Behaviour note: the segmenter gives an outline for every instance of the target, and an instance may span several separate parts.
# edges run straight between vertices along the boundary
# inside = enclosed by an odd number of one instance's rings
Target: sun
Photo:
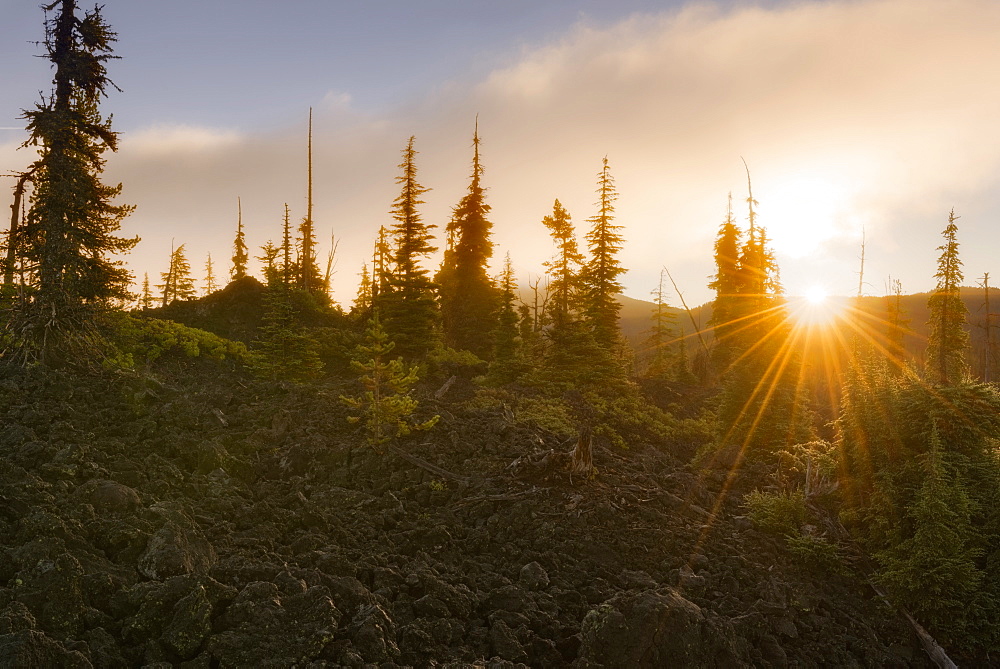
[[[820,285],[815,285],[806,289],[800,298],[790,300],[790,317],[800,325],[811,327],[831,325],[841,317],[845,306],[842,300],[831,297],[827,289]]]
[[[824,287],[816,285],[809,288],[805,291],[804,297],[808,304],[814,306],[822,305],[828,297],[828,292]]]

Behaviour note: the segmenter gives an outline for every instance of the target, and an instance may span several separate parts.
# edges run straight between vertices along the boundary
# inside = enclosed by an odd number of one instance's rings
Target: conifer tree
[[[341,396],[341,401],[361,413],[348,419],[352,423],[362,422],[367,434],[366,439],[369,445],[378,452],[382,452],[384,446],[415,431],[427,430],[434,426],[440,417],[435,416],[421,423],[414,423],[411,418],[419,405],[409,392],[418,379],[416,366],[406,366],[401,357],[390,359],[394,344],[376,316],[371,321],[363,342],[357,347],[352,367],[358,374],[363,391],[355,396]]]
[[[213,293],[218,289],[211,254],[208,253],[205,268],[206,273],[205,280],[205,291],[206,295]]]
[[[373,283],[371,275],[368,268],[368,264],[364,262],[359,284],[358,292],[353,304],[352,313],[364,316],[371,312],[373,304]]]
[[[285,202],[282,232],[282,242],[280,248],[280,278],[282,286],[287,288],[292,286],[293,277],[296,269],[292,259],[292,241],[289,206]]]
[[[155,286],[162,291],[162,306],[165,307],[174,300],[190,300],[195,298],[196,294],[195,282],[191,274],[190,264],[186,258],[184,251],[184,243],[172,249],[167,272],[161,274],[162,283]]]
[[[556,198],[554,202],[552,214],[544,217],[542,221],[556,245],[557,252],[555,257],[543,264],[553,277],[549,287],[553,295],[552,320],[554,328],[561,328],[568,322],[578,299],[578,293],[580,289],[579,278],[584,259],[580,252],[571,216]]]
[[[712,314],[709,324],[714,327],[715,344],[712,355],[716,369],[723,373],[732,360],[732,351],[734,344],[731,334],[741,326],[737,321],[739,315],[738,294],[740,290],[739,260],[741,231],[736,225],[732,207],[732,193],[729,193],[726,218],[720,226],[715,244],[715,260],[716,272],[708,286],[714,290],[716,295],[712,305]]]
[[[236,236],[234,240],[234,250],[232,258],[233,266],[230,273],[232,280],[238,280],[247,276],[248,249],[246,244],[242,221],[242,211],[240,198],[238,198],[238,223]]]
[[[139,307],[144,311],[151,309],[153,305],[153,301],[149,282],[148,271],[144,276],[142,287],[142,291],[140,296]]]
[[[256,348],[261,354],[255,365],[256,371],[263,376],[274,380],[305,381],[316,378],[320,375],[324,365],[318,354],[318,343],[298,322],[291,296],[292,288],[280,281],[275,285],[270,285],[264,295],[264,314]]]
[[[616,257],[624,242],[621,232],[622,226],[614,224],[614,203],[618,196],[606,157],[604,157],[602,170],[598,174],[598,212],[587,221],[592,225],[586,236],[590,257],[583,271],[583,284],[585,288],[585,309],[588,322],[599,345],[611,349],[619,343],[619,318],[620,304],[617,297],[623,288],[618,278],[626,271]]]
[[[937,249],[941,251],[935,276],[937,280],[936,288],[928,301],[930,312],[930,331],[927,350],[927,363],[928,371],[937,383],[944,385],[959,383],[968,373],[966,359],[969,337],[965,327],[968,312],[960,295],[960,289],[963,278],[962,265],[958,252],[956,216],[953,209],[949,215],[948,224],[943,232],[944,244]]]
[[[102,117],[97,106],[111,84],[104,63],[113,58],[111,46],[117,37],[102,18],[100,6],[78,18],[76,0],[55,0],[47,9],[57,9],[54,17],[46,22],[45,53],[54,68],[53,92],[25,114],[29,136],[26,145],[38,147],[40,156],[31,167],[34,189],[25,223],[18,233],[17,252],[31,279],[30,289],[22,292],[16,328],[23,351],[36,350],[43,362],[48,354],[57,352],[64,340],[89,327],[97,310],[117,301],[130,299],[128,288],[131,277],[121,262],[109,257],[132,249],[139,239],[115,236],[124,217],[133,210],[131,206],[112,204],[122,186],[107,186],[100,182],[105,150],[117,151],[117,134],[111,130],[110,121]]]
[[[906,361],[905,337],[910,321],[906,318],[902,300],[902,285],[899,279],[890,279],[890,291],[886,298],[886,330],[885,334],[886,342],[886,353],[891,364],[897,368],[901,367]]]
[[[392,253],[388,239],[388,232],[385,226],[380,226],[379,233],[374,246],[372,272],[372,296],[373,302],[381,295],[389,291],[393,272],[392,263]]]
[[[415,160],[414,137],[411,136],[403,153],[403,161],[399,166],[403,173],[395,180],[401,187],[401,192],[394,202],[391,211],[396,223],[391,227],[394,241],[394,264],[388,292],[380,295],[376,307],[384,310],[386,328],[402,356],[410,358],[418,356],[433,348],[436,338],[437,311],[428,270],[422,266],[422,260],[438,249],[431,244],[433,237],[430,231],[433,226],[423,223],[418,208],[424,202],[419,198],[429,190],[418,183]]]
[[[664,279],[665,270],[661,270],[659,285],[652,293],[654,300],[654,307],[652,311],[652,325],[644,342],[644,346],[650,353],[649,363],[645,373],[646,377],[664,379],[670,377],[672,372],[671,356],[669,348],[676,338],[675,328],[677,319],[675,313],[671,311],[665,297]]]
[[[519,337],[519,317],[515,303],[517,299],[517,284],[509,252],[505,258],[503,269],[498,281],[500,298],[496,327],[492,333],[493,349],[488,376],[488,380],[494,383],[503,384],[515,381],[527,370],[522,358],[520,348],[522,341]]]
[[[261,255],[256,257],[263,265],[263,271],[266,285],[270,286],[275,285],[281,281],[281,274],[278,260],[282,250],[270,240],[261,247]]]
[[[487,266],[492,254],[493,245],[490,239],[492,224],[488,218],[491,207],[485,201],[485,190],[480,183],[483,169],[480,161],[478,123],[473,139],[474,154],[471,182],[467,193],[453,210],[452,218],[447,227],[448,238],[453,241],[445,255],[444,262],[437,278],[441,300],[442,321],[446,343],[456,349],[468,350],[481,357],[487,357],[491,349],[491,333],[495,326],[494,316],[497,298],[495,287],[487,273]]]

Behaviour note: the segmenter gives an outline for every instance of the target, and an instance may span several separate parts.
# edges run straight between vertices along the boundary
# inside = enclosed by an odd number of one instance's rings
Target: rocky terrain
[[[927,659],[906,623],[877,599],[848,558],[841,569],[815,569],[794,560],[780,539],[761,532],[746,518],[739,481],[723,496],[728,466],[700,471],[689,466],[692,444],[629,442],[627,450],[595,442],[596,477],[580,480],[561,466],[572,442],[519,416],[516,405],[478,406],[460,386],[421,408],[442,415],[438,426],[380,454],[365,446],[338,399],[342,387],[265,384],[217,364],[197,361],[151,373],[89,376],[0,368],[0,666],[551,667],[927,666]]]

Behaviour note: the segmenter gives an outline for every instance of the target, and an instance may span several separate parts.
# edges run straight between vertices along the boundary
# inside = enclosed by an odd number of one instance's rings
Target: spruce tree
[[[359,315],[364,318],[370,313],[373,305],[373,284],[372,277],[369,271],[367,263],[364,262],[360,278],[357,295],[354,301],[352,312],[355,315]]]
[[[551,309],[553,328],[563,328],[570,319],[577,302],[580,290],[579,279],[584,259],[579,249],[575,231],[570,215],[557,198],[554,202],[552,214],[545,217],[541,220],[549,231],[557,249],[556,256],[544,264],[552,277],[550,288],[553,298],[553,304]]]
[[[14,327],[23,353],[33,349],[43,361],[76,334],[89,329],[97,312],[114,302],[131,299],[128,290],[131,277],[121,262],[109,258],[132,249],[139,239],[115,236],[124,217],[133,210],[131,206],[112,204],[122,186],[106,186],[100,180],[105,150],[117,151],[117,134],[111,130],[110,121],[102,118],[97,106],[111,84],[104,65],[110,60],[116,35],[104,21],[99,6],[78,18],[76,0],[57,0],[46,8],[57,9],[54,17],[46,22],[45,53],[54,68],[53,92],[25,114],[29,136],[26,145],[38,147],[40,156],[32,165],[34,188],[27,217],[16,241],[21,263],[29,269],[30,285],[22,293]]]
[[[909,321],[906,317],[902,301],[902,285],[899,279],[890,279],[890,291],[886,298],[885,338],[886,342],[885,350],[889,363],[895,368],[900,368],[906,363],[905,333],[909,330]]]
[[[348,418],[349,422],[356,423],[361,422],[366,431],[366,441],[377,452],[382,452],[384,446],[415,431],[427,430],[434,426],[440,417],[435,416],[421,423],[414,423],[411,418],[418,406],[418,402],[409,392],[418,379],[416,366],[406,366],[401,357],[389,358],[394,346],[377,315],[372,320],[366,332],[364,341],[357,347],[352,367],[359,375],[362,392],[354,396],[340,396],[341,401],[351,408],[359,411],[360,415]]]
[[[384,311],[386,329],[402,355],[407,358],[418,357],[431,349],[436,341],[436,325],[438,317],[433,291],[434,286],[430,279],[428,270],[422,266],[422,260],[437,250],[432,244],[431,226],[422,222],[418,207],[423,203],[421,196],[429,190],[418,183],[415,160],[414,137],[411,136],[403,153],[403,161],[399,166],[402,172],[395,182],[401,186],[401,192],[394,202],[390,212],[396,221],[392,228],[394,247],[394,266],[389,278],[389,290],[380,296],[375,306]]]
[[[712,304],[712,315],[708,325],[713,326],[715,343],[712,355],[714,366],[719,373],[723,373],[733,359],[732,353],[734,345],[732,333],[741,326],[737,321],[739,315],[738,296],[740,289],[739,265],[741,232],[735,222],[732,207],[732,193],[728,197],[727,215],[719,229],[715,245],[715,260],[716,272],[708,286],[715,291],[715,298]]]
[[[238,198],[238,223],[236,236],[234,240],[231,275],[231,280],[238,280],[247,276],[248,249],[246,244],[242,221],[242,211],[240,198]]]
[[[193,300],[196,296],[195,282],[191,274],[190,264],[186,258],[184,251],[184,243],[172,249],[167,272],[161,274],[162,283],[155,286],[162,291],[162,306],[165,307],[174,300]]]
[[[205,268],[206,273],[205,280],[205,294],[207,295],[215,292],[218,288],[216,280],[212,258],[210,252],[207,257]]]
[[[967,309],[959,294],[963,278],[962,265],[958,252],[956,216],[953,209],[949,215],[948,224],[943,232],[944,244],[938,247],[941,252],[938,261],[938,269],[935,275],[937,282],[936,288],[928,300],[930,312],[930,331],[927,350],[927,368],[929,373],[938,384],[946,385],[959,383],[968,373],[966,354],[969,343],[969,334],[965,329]]]
[[[618,278],[626,271],[621,265],[617,256],[623,245],[622,226],[614,224],[614,203],[618,196],[606,157],[604,157],[602,170],[598,174],[598,212],[588,220],[592,227],[586,236],[590,255],[583,272],[583,279],[586,317],[598,344],[610,350],[620,344],[619,327],[620,304],[617,297],[623,288]]]
[[[672,356],[669,348],[676,338],[676,314],[670,309],[665,297],[664,281],[665,270],[661,270],[659,285],[652,293],[654,300],[654,307],[652,311],[652,325],[643,344],[645,348],[649,353],[649,362],[644,375],[650,378],[666,379],[672,376]]]
[[[516,380],[527,370],[520,351],[522,342],[518,331],[519,318],[515,304],[517,300],[517,285],[509,252],[505,258],[503,269],[498,281],[500,297],[496,326],[492,333],[493,348],[487,380],[495,384],[506,384]]]
[[[261,247],[261,255],[256,257],[263,265],[263,270],[265,282],[268,286],[275,285],[281,281],[281,274],[278,260],[281,253],[281,249],[274,245],[273,241],[270,240]]]
[[[144,276],[139,303],[139,307],[144,311],[151,309],[153,305],[153,300],[150,287],[148,272],[143,275]]]
[[[487,272],[487,266],[492,254],[493,245],[490,239],[492,224],[488,218],[491,207],[485,201],[485,190],[481,184],[483,169],[480,161],[478,127],[473,136],[474,151],[471,182],[467,193],[454,209],[447,230],[448,238],[453,241],[445,255],[444,262],[437,279],[441,301],[442,322],[446,343],[456,349],[468,350],[482,358],[488,357],[492,346],[491,335],[495,325],[496,289]]]

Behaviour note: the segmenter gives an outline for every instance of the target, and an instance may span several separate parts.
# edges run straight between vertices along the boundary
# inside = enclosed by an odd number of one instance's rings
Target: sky
[[[569,0],[292,0],[281,3],[259,0],[105,0],[103,14],[120,36],[108,72],[121,91],[110,91],[101,108],[121,134],[119,153],[108,156],[104,181],[124,184],[120,202],[137,205],[121,233],[143,239],[125,261],[140,279],[146,271],[154,284],[166,269],[171,243],[183,245],[199,280],[209,252],[222,275],[229,267],[239,198],[253,256],[267,240],[278,240],[285,202],[296,221],[305,215],[307,117],[314,110],[314,215],[322,260],[337,239],[334,299],[348,306],[380,225],[389,225],[401,150],[414,135],[419,180],[426,188],[423,220],[442,229],[470,183],[472,135],[477,114],[495,245],[494,271],[508,251],[522,284],[538,279],[554,249],[541,221],[557,197],[570,212],[582,238],[595,211],[597,175],[606,156],[619,192],[615,222],[623,226],[624,293],[648,300],[666,266],[691,306],[711,300],[712,247],[731,192],[737,221],[745,226],[748,167],[759,219],[772,241],[787,294],[796,295],[821,287],[833,294],[856,294],[864,242],[864,294],[883,295],[890,276],[908,293],[932,290],[941,234],[954,207],[967,286],[1000,262],[1000,6],[995,0],[869,0],[742,3]],[[50,89],[51,71],[41,52],[43,12],[35,1],[0,0],[0,174],[16,171],[31,161],[20,115]]]

